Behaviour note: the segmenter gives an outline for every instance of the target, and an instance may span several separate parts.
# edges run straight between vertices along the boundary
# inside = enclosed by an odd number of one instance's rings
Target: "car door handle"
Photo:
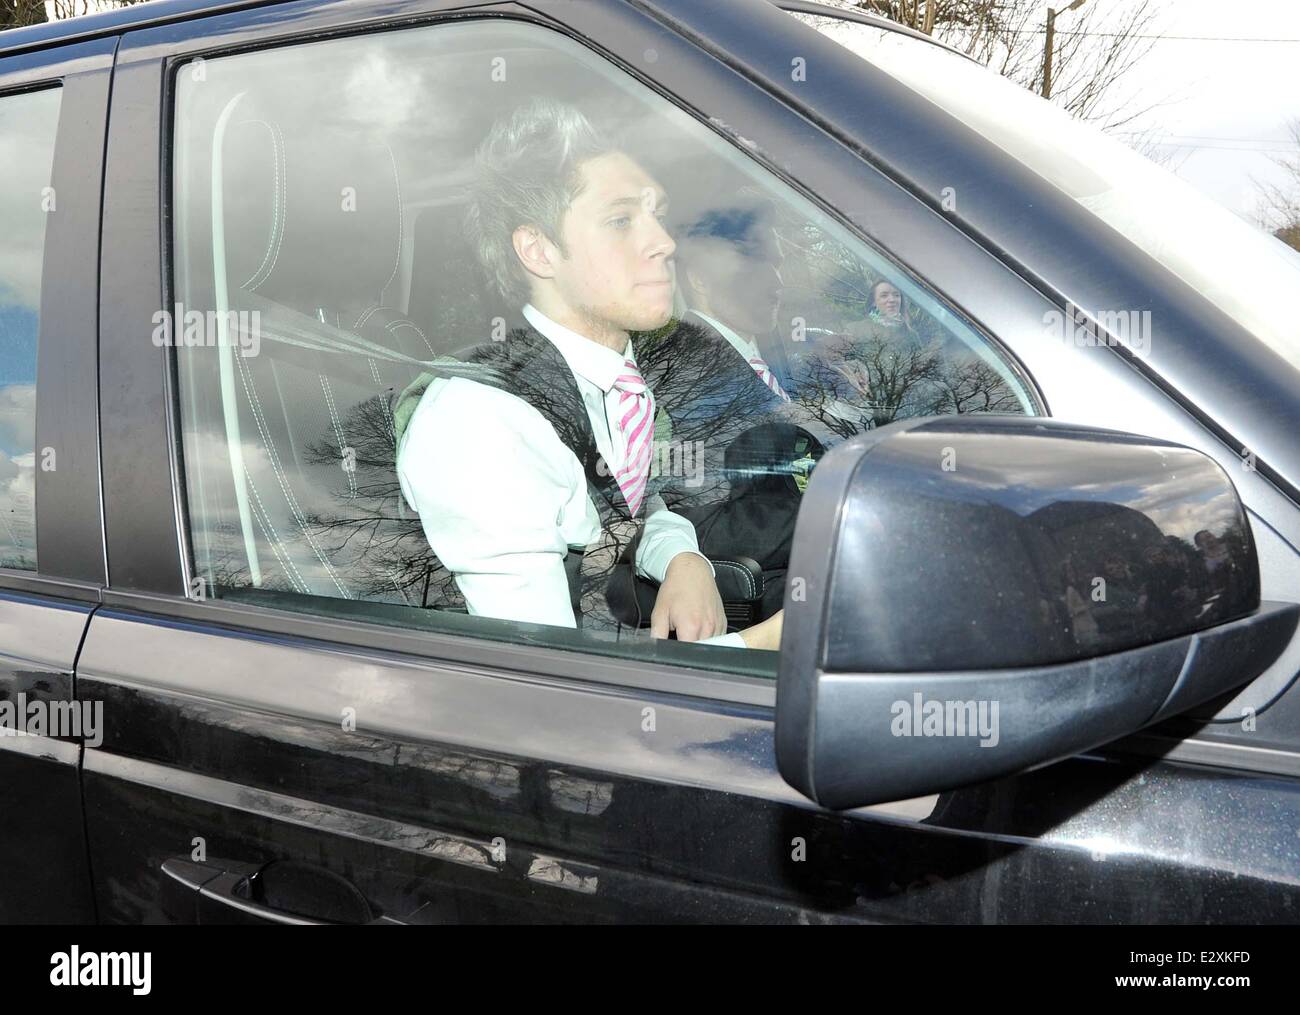
[[[171,858],[162,864],[164,909],[175,922],[213,924],[349,925],[401,923],[374,911],[358,889],[341,876],[318,866],[290,860],[278,860],[259,865],[213,859],[202,863],[183,858]]]

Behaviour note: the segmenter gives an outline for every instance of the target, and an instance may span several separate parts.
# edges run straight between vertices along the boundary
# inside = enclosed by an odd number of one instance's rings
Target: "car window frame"
[[[111,36],[81,42],[57,43],[0,55],[0,97],[57,87],[62,92],[51,175],[56,204],[45,230],[37,346],[37,387],[35,449],[55,448],[55,468],[35,470],[36,570],[0,568],[0,588],[97,603],[106,572],[100,490],[96,372],[99,256],[102,169],[112,65],[118,38]]]
[[[582,9],[582,32],[569,23],[575,8],[558,0],[468,4],[454,0],[413,0],[379,17],[359,3],[328,4],[304,1],[125,33],[119,53],[115,94],[127,111],[113,123],[123,132],[110,138],[109,182],[133,183],[137,201],[148,191],[158,203],[162,235],[153,233],[153,250],[143,238],[143,225],[105,214],[105,234],[133,231],[138,256],[127,259],[129,276],[104,296],[118,322],[143,319],[172,300],[170,208],[174,75],[187,61],[377,30],[384,31],[467,18],[507,17],[556,31],[592,51],[752,156],[764,167],[958,312],[1019,374],[1039,413],[1049,413],[1046,397],[1013,349],[924,271],[911,266],[820,191],[689,101],[690,96],[718,98],[703,81],[724,75],[733,101],[750,109],[749,117],[731,118],[732,124],[757,119],[818,143],[810,168],[834,151],[836,190],[854,194],[861,215],[863,176],[873,168],[742,75],[720,65],[671,28],[627,5],[602,5]],[[773,679],[561,649],[551,649],[337,620],[217,600],[197,601],[186,596],[194,576],[188,529],[174,350],[137,347],[123,359],[105,359],[105,411],[125,414],[106,427],[105,482],[110,564],[116,560],[103,601],[129,610],[211,622],[266,634],[409,652],[417,656],[485,665],[502,671],[652,689],[767,706],[775,701]],[[872,212],[932,217],[932,212],[880,174],[873,192],[887,196]],[[112,397],[113,383],[127,371],[144,378],[160,367],[148,353],[163,353],[162,379],[132,406]],[[167,447],[152,446],[143,456],[121,437],[156,411],[167,419]],[[1002,285],[1022,285],[1020,279],[979,252]],[[655,65],[643,71],[634,60],[654,48]],[[166,475],[167,511],[144,490],[161,493]],[[129,461],[138,467],[129,482],[118,467]],[[955,239],[952,225],[936,219],[933,224]],[[674,68],[667,82],[656,76],[665,65]],[[142,483],[139,473],[142,460],[153,475]],[[162,301],[140,299],[152,287]],[[152,544],[140,545],[152,530]]]

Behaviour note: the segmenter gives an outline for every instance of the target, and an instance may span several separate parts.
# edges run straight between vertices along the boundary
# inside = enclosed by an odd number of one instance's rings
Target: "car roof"
[[[907,36],[949,51],[970,60],[974,58],[949,44],[915,29],[859,8],[844,8],[813,0],[769,0],[777,7],[787,12],[830,17],[857,23]]]
[[[151,0],[93,14],[0,31],[0,55],[66,42],[84,40],[136,28],[179,21],[200,15],[275,5],[288,0]],[[770,0],[777,6],[789,12],[830,16],[904,34],[962,55],[966,55],[931,36],[876,15],[805,0]]]
[[[117,33],[128,29],[183,20],[197,15],[277,4],[285,0],[150,0],[150,2],[134,4],[102,12],[7,30],[0,32],[0,55],[36,48],[51,44],[83,40]]]

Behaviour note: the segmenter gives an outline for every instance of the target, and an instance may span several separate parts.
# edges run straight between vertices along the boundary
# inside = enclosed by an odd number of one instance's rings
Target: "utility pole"
[[[938,0],[927,0],[925,18],[921,30],[928,35],[933,35],[935,26]]]
[[[1049,7],[1047,11],[1043,68],[1042,96],[1046,99],[1050,99],[1051,95],[1052,75],[1052,64],[1054,45],[1055,21],[1058,11]],[[1062,9],[1061,13],[1067,12],[1079,8],[1086,0],[1074,0],[1069,5]]]
[[[1046,17],[1045,46],[1044,52],[1043,69],[1042,96],[1046,99],[1050,99],[1051,91],[1052,60],[1054,45],[1054,35],[1056,11],[1049,6]]]

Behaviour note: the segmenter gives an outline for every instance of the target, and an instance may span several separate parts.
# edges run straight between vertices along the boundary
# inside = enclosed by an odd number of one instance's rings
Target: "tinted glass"
[[[40,466],[35,441],[37,353],[45,230],[50,216],[57,213],[57,197],[50,182],[61,95],[59,88],[40,91],[0,97],[0,226],[0,567],[34,570],[37,566],[35,532],[35,470]]]
[[[655,646],[656,610],[682,593],[669,568],[709,557],[730,630],[749,628],[779,611],[789,544],[801,492],[823,451],[848,436],[906,416],[954,412],[1030,412],[1033,403],[1013,365],[948,305],[701,124],[567,38],[532,26],[496,21],[383,33],[208,60],[179,68],[176,99],[174,204],[177,305],[160,313],[155,341],[178,346],[185,461],[199,593],[311,605],[316,596],[354,602],[357,615],[402,613],[431,628],[636,653],[652,650],[706,664],[745,665],[719,646]]]

